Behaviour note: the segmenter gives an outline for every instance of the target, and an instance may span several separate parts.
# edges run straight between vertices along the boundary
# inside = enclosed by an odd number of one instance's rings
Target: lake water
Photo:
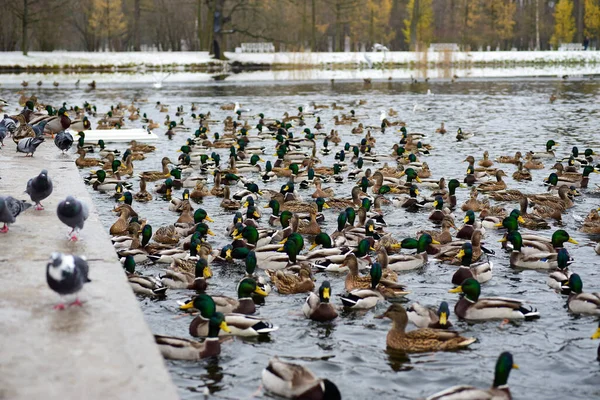
[[[219,358],[197,362],[166,361],[181,398],[193,399],[206,389],[216,398],[241,399],[269,397],[259,390],[261,372],[271,357],[277,355],[306,365],[317,374],[336,382],[345,399],[383,398],[410,399],[422,397],[456,384],[490,387],[497,355],[510,350],[521,369],[512,371],[509,382],[514,399],[588,399],[600,397],[600,366],[596,359],[597,343],[589,339],[597,326],[596,318],[570,316],[566,309],[566,298],[552,292],[546,285],[546,274],[533,271],[517,271],[509,268],[508,255],[501,250],[498,231],[488,231],[484,239],[486,247],[495,250],[493,279],[482,287],[483,295],[521,298],[541,312],[541,319],[529,323],[500,325],[499,321],[472,325],[450,318],[455,328],[479,340],[466,351],[429,353],[400,357],[386,352],[385,340],[390,321],[372,319],[387,308],[387,303],[365,313],[343,313],[329,325],[306,320],[300,311],[306,295],[283,295],[273,292],[257,312],[281,328],[263,340],[232,340],[223,344]],[[435,149],[420,160],[428,162],[435,178],[464,178],[466,166],[462,161],[469,154],[479,159],[486,149],[492,158],[521,151],[542,151],[548,139],[559,141],[558,155],[567,156],[572,146],[600,150],[599,117],[600,84],[590,80],[487,80],[409,84],[405,82],[376,82],[367,88],[362,81],[336,82],[260,82],[200,84],[183,82],[166,85],[160,90],[140,84],[129,88],[125,82],[107,83],[91,93],[65,86],[28,89],[45,103],[81,105],[85,101],[95,104],[100,112],[119,102],[130,103],[133,98],[148,100],[139,104],[142,113],[161,123],[166,115],[153,107],[158,100],[169,105],[172,119],[179,104],[188,111],[192,102],[219,121],[233,112],[219,110],[223,103],[237,102],[269,117],[281,117],[285,110],[293,114],[298,106],[313,100],[319,104],[339,103],[347,108],[343,111],[324,110],[320,115],[327,132],[337,128],[344,142],[357,143],[363,136],[350,134],[351,126],[333,126],[333,115],[355,109],[364,124],[379,125],[379,110],[394,108],[411,131],[424,132]],[[585,193],[563,217],[564,227],[580,244],[567,246],[575,261],[571,268],[582,276],[585,292],[600,290],[599,256],[594,253],[594,239],[580,233],[574,216],[585,217],[591,208],[600,206],[599,198]],[[442,299],[449,302],[452,311],[458,296],[448,293],[455,267],[431,261],[424,269],[400,275],[412,292],[407,299],[436,307]],[[140,306],[153,333],[188,337],[189,316],[181,316],[175,301],[189,299],[190,292],[170,290],[165,301],[140,299]],[[389,230],[396,238],[411,237],[421,228],[431,228],[427,213],[409,214],[390,205],[383,209]],[[178,133],[170,142],[160,127],[158,151],[135,163],[136,171],[157,170],[164,155],[174,160],[187,135]],[[243,265],[214,265],[208,293],[235,296],[235,287],[243,273]],[[217,235],[209,239],[215,249],[230,241],[224,230],[232,218],[219,207],[220,199],[206,198],[202,206],[215,221],[210,227]],[[176,215],[167,209],[167,203],[157,196],[153,202],[133,205],[138,213],[151,221],[154,228],[176,221]],[[516,167],[503,163],[509,187],[535,194],[546,190],[541,181],[550,173],[551,161],[544,170],[532,171],[533,182],[517,183],[510,177]],[[400,136],[391,129],[384,133],[374,131],[377,154],[388,154]],[[116,217],[109,211],[115,204],[103,194],[92,193],[107,229]],[[332,282],[333,304],[341,306],[337,295],[343,291],[343,276],[318,274],[317,287],[324,278]],[[326,209],[323,231],[331,233],[335,230],[337,213]],[[476,136],[464,142],[455,142],[456,128],[474,132]],[[348,197],[353,183],[333,185],[337,197]],[[15,101],[17,88],[0,87],[0,97]],[[274,161],[274,140],[260,142],[268,148],[263,158]],[[277,190],[285,181],[284,177],[265,185],[254,175],[260,186]],[[150,275],[161,271],[156,266],[138,266],[139,271]],[[444,136],[433,133],[443,120],[450,133]],[[333,165],[336,148],[329,156],[319,155],[324,165]],[[469,189],[458,189],[458,205],[468,198]],[[590,192],[600,181],[599,175],[592,174]],[[430,108],[423,112],[413,112],[415,103]],[[218,149],[223,161],[227,159],[228,149]],[[366,105],[356,107],[349,104],[365,99]],[[559,98],[552,105],[548,101],[552,92]],[[264,225],[271,211],[262,209]],[[127,128],[142,125],[126,121]],[[187,114],[186,125],[195,126]],[[462,219],[463,212],[456,210],[457,219]],[[312,189],[300,193],[309,197]],[[509,211],[517,204],[505,204]],[[108,145],[123,149],[125,145]]]

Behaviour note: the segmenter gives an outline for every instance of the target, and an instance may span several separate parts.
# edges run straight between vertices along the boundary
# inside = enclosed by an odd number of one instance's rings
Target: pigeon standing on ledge
[[[30,195],[31,201],[35,202],[35,210],[43,210],[44,208],[41,204],[41,200],[46,199],[52,193],[53,189],[53,185],[51,180],[48,176],[48,171],[44,169],[40,173],[37,177],[30,179],[27,184],[26,193]]]
[[[44,136],[36,137],[30,138],[32,137],[21,139],[18,143],[17,148],[17,152],[26,153],[26,157],[30,156],[32,157],[36,150],[39,145],[44,142]]]
[[[82,288],[84,284],[91,281],[88,277],[89,267],[85,258],[73,255],[67,255],[55,252],[51,256],[47,266],[46,276],[47,282],[50,288],[62,296],[74,294],[78,293]],[[65,308],[64,303],[59,303],[53,307],[61,310]],[[81,306],[82,304],[77,296],[76,300],[69,305],[74,305]]]
[[[71,232],[69,234],[71,241],[78,241],[76,231],[83,229],[84,223],[89,214],[87,206],[83,203],[79,201],[72,196],[68,196],[64,201],[60,202],[57,208],[57,215],[61,222],[72,228]]]
[[[0,196],[0,222],[4,222],[4,227],[0,229],[0,233],[7,233],[9,229],[8,225],[15,222],[17,216],[23,211],[31,207],[31,204],[26,202],[23,200],[17,200],[10,196]]]

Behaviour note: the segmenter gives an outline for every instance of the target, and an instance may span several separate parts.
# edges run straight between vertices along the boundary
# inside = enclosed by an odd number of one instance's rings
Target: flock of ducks
[[[282,295],[309,293],[301,308],[305,318],[324,323],[339,318],[339,310],[369,310],[380,304],[390,303],[386,311],[375,318],[389,318],[392,322],[386,341],[388,349],[408,353],[464,349],[477,340],[452,329],[448,301],[432,309],[417,302],[402,306],[411,289],[398,281],[398,274],[421,270],[431,259],[457,267],[447,281],[455,286],[450,292],[461,294],[453,307],[456,318],[471,322],[536,320],[541,313],[520,299],[481,296],[495,272],[490,256],[496,254],[481,243],[489,230],[500,230],[503,234],[501,241],[513,268],[542,271],[550,290],[564,295],[570,313],[600,317],[600,294],[584,292],[582,278],[569,268],[573,261],[565,244],[578,244],[565,229],[555,229],[549,236],[531,233],[558,225],[579,196],[593,194],[589,176],[600,171],[593,149],[573,148],[569,154],[557,156],[555,140],[548,140],[544,151],[519,152],[492,159],[486,150],[480,159],[468,156],[465,176],[432,178],[434,169],[424,160],[435,150],[423,133],[409,132],[405,123],[394,119],[395,110],[381,112],[380,125],[363,124],[354,109],[346,113],[341,105],[306,105],[279,118],[268,118],[263,114],[253,115],[237,103],[222,106],[229,116],[218,121],[192,104],[189,116],[184,106],[177,107],[177,122],[166,116],[167,137],[186,134],[177,155],[164,156],[158,170],[137,171],[134,162],[157,150],[155,146],[133,141],[123,153],[85,140],[85,129],[77,129],[77,167],[94,169],[84,178],[91,188],[120,201],[114,210],[119,215],[109,230],[133,291],[141,296],[164,298],[170,290],[189,291],[193,297],[178,308],[194,312],[189,327],[190,336],[206,338],[200,342],[186,337],[154,336],[165,358],[195,360],[220,354],[222,335],[248,337],[272,334],[278,327],[256,311],[274,289]],[[317,377],[305,367],[273,358],[262,374],[264,389],[287,398],[342,398],[334,382]],[[489,390],[460,385],[427,397],[431,399],[512,398],[506,381],[514,365],[512,353],[504,352],[498,356],[493,384]],[[82,108],[60,107],[57,121],[74,112],[82,121],[98,117],[100,127],[119,128],[127,116],[134,122],[140,114],[139,104],[118,105],[104,115],[97,114],[95,106],[85,103]],[[237,297],[211,295],[212,267],[242,263],[246,273],[237,285]],[[401,239],[385,221],[386,214],[400,210],[406,214],[427,214],[432,229]],[[217,250],[211,244],[211,217],[198,205],[217,204],[232,217],[227,233],[230,243]],[[162,201],[173,214],[173,223],[155,228],[148,223],[152,216],[139,213],[138,203]],[[551,167],[543,193],[526,193],[509,187],[508,176],[517,181],[532,181],[530,170]],[[18,120],[17,130],[32,124],[32,116],[55,109],[29,98]],[[334,127],[327,133],[319,112],[330,107],[340,112],[330,124],[353,126],[346,143]],[[600,217],[594,208],[581,224],[581,233],[600,234]],[[160,276],[143,275],[135,270],[138,263],[151,262],[165,267]],[[321,230],[329,208],[337,211],[336,229],[332,233]],[[343,280],[345,289],[337,306],[332,303],[332,280]],[[275,160],[263,161],[266,140],[276,141]],[[394,139],[394,146],[378,146],[375,131]],[[335,185],[349,181],[354,183],[350,193],[336,193]],[[457,205],[456,190],[470,190],[470,199]],[[456,141],[468,140],[475,135],[458,127]],[[334,165],[323,165],[318,155],[336,154]],[[265,182],[280,181],[280,190],[264,189]],[[157,102],[156,109],[167,114],[169,106]],[[433,135],[448,134],[443,122]],[[50,125],[47,121],[45,133],[58,134]],[[192,121],[195,128],[187,128],[184,118]],[[134,189],[133,177],[139,178],[138,191]],[[143,124],[155,123],[143,114]],[[592,338],[600,338],[600,325]],[[358,110],[364,102],[350,105]],[[316,273],[327,278],[316,280]],[[600,243],[594,250],[600,255]],[[407,330],[410,323],[417,329]]]

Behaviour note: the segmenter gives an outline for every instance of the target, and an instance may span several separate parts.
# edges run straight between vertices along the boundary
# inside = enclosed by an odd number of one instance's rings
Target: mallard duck
[[[540,161],[538,160],[534,160],[532,155],[531,153],[527,153],[525,157],[526,162],[523,166],[528,170],[535,170],[542,169],[544,168],[544,164]]]
[[[387,267],[394,271],[407,271],[423,267],[428,260],[427,249],[430,244],[441,244],[435,240],[427,233],[423,233],[416,242],[416,254],[395,254],[387,257],[382,257],[383,263],[384,265],[387,260]]]
[[[331,287],[329,281],[324,281],[319,288],[318,295],[312,292],[308,296],[302,308],[303,313],[308,318],[320,322],[330,321],[337,318],[338,314],[332,304],[329,302],[331,293]]]
[[[146,188],[146,179],[142,178],[139,185],[140,189],[134,196],[134,199],[138,202],[147,202],[152,200],[153,198],[152,194],[147,191]]]
[[[461,319],[472,321],[503,320],[532,320],[541,317],[537,309],[524,307],[522,301],[508,298],[480,298],[480,283],[473,278],[468,278],[458,287],[449,291],[452,293],[464,293],[455,306],[455,314]]]
[[[517,201],[526,196],[520,190],[502,190],[504,191],[490,192],[486,195],[496,201],[503,201],[507,202],[512,201]],[[489,203],[487,207],[483,208],[489,208]]]
[[[133,152],[141,152],[143,153],[152,152],[156,150],[155,146],[139,143],[137,141],[133,140],[128,144],[130,144],[129,149]]]
[[[225,320],[230,330],[229,332],[220,331],[219,336],[229,335],[247,337],[254,337],[263,334],[268,334],[278,329],[265,319],[260,318],[243,314],[225,314]],[[191,322],[189,328],[190,335],[196,337],[206,337],[209,332],[209,319],[216,313],[216,305],[214,300],[209,296],[205,294],[200,294],[193,300],[193,308],[200,310],[200,315],[196,316]]]
[[[388,308],[384,314],[374,317],[380,319],[386,317],[392,319],[392,326],[387,335],[386,342],[388,348],[409,353],[416,352],[443,351],[454,350],[466,347],[475,342],[476,338],[468,338],[460,336],[459,333],[447,330],[441,330],[426,328],[422,328],[408,332],[405,331],[409,319],[406,311],[402,305],[398,304],[393,304]]]
[[[513,156],[505,156],[507,155],[497,157],[495,161],[499,163],[504,163],[515,164],[515,165],[519,163],[522,157],[522,153],[520,151],[516,151],[514,158]]]
[[[555,140],[548,140],[546,144],[546,151],[544,152],[530,152],[530,155],[531,153],[533,159],[548,158],[554,158],[555,154],[552,147],[560,145],[558,144],[560,143],[553,141]]]
[[[482,167],[487,168],[491,167],[494,163],[489,158],[489,154],[487,150],[483,152],[483,159],[478,162],[478,165]]]
[[[475,135],[471,132],[468,132],[464,131],[460,128],[458,128],[456,137],[457,141],[460,141],[465,140],[474,136]]]
[[[452,327],[452,323],[448,319],[450,313],[448,303],[442,300],[438,309],[423,306],[416,302],[411,304],[407,311],[409,321],[419,328],[448,329]]]
[[[371,266],[370,273],[370,287],[355,289],[346,294],[342,295],[341,298],[342,303],[345,308],[358,310],[359,309],[365,310],[375,307],[379,301],[385,300],[381,291],[377,288],[380,282],[382,275],[382,269],[380,263],[376,263]]]
[[[571,262],[569,254],[565,248],[560,248],[557,254],[557,269],[549,274],[547,279],[547,283],[549,287],[560,293],[565,294],[570,294],[570,288],[568,287],[568,283],[569,279],[573,272],[569,270],[569,265]]]
[[[468,210],[463,220],[464,224],[461,228],[457,233],[456,237],[460,239],[470,239],[475,229],[475,225],[476,221],[474,212],[472,210]]]
[[[554,251],[541,251],[537,248],[533,247],[523,247],[523,240],[521,234],[517,231],[511,231],[504,238],[499,241],[504,242],[510,242],[513,247],[510,258],[510,265],[513,267],[525,269],[550,270],[557,268],[557,260],[558,254]]]
[[[136,264],[133,256],[129,255],[125,257],[124,268],[127,275],[128,281],[134,293],[144,296],[158,298],[164,298],[166,295],[167,287],[163,285],[159,279],[154,277],[138,275],[135,271]]]
[[[208,336],[203,342],[199,342],[187,339],[169,336],[154,335],[155,342],[164,358],[178,360],[199,360],[204,358],[218,356],[221,351],[220,341],[218,337],[220,330],[228,333],[230,330],[222,313],[215,312],[209,320],[208,325]]]
[[[436,129],[436,133],[444,134],[447,133],[447,130],[445,129],[444,122],[441,122],[441,123],[440,127]]]
[[[507,176],[503,170],[497,170],[495,175],[497,182],[490,181],[481,183],[477,186],[477,190],[481,192],[490,192],[504,190],[506,189],[506,182],[503,181],[502,178]]]
[[[507,382],[511,370],[520,368],[513,362],[513,357],[511,353],[507,352],[502,352],[499,357],[496,364],[493,384],[490,389],[481,389],[471,386],[454,386],[440,392],[434,394],[426,398],[426,400],[443,400],[466,399],[491,400],[511,400],[512,398]]]
[[[86,150],[82,148],[80,148],[77,152],[78,155],[79,153],[79,157],[75,160],[75,164],[80,168],[92,167],[101,166],[105,164],[100,160],[91,158],[86,158]]]
[[[585,233],[592,234],[600,234],[600,216],[597,211],[600,211],[600,208],[593,208],[590,212],[586,217],[583,224],[580,229],[580,231]]]
[[[238,299],[222,296],[212,296],[216,309],[216,311],[221,312],[227,315],[234,313],[246,315],[250,315],[256,312],[255,304],[252,298],[253,293],[265,298],[268,294],[259,287],[254,279],[246,277],[239,282],[237,289],[238,295]],[[180,306],[180,310],[186,310],[194,308],[200,310],[205,299],[203,296],[197,296],[196,298]]]
[[[223,199],[220,204],[220,206],[226,210],[237,210],[241,208],[241,204],[240,201],[230,199],[230,190],[228,186],[225,186],[223,192]]]
[[[169,178],[170,174],[169,165],[174,163],[167,157],[163,157],[161,161],[162,167],[162,171],[145,171],[140,174],[140,177],[144,178],[148,182],[152,182],[157,180]]]
[[[567,288],[571,291],[567,302],[569,311],[575,314],[580,314],[600,316],[600,292],[588,293],[583,293],[583,284],[581,278],[578,274],[574,273],[570,275],[567,285],[563,285],[563,290]]]
[[[446,215],[447,215],[444,208],[444,204],[443,197],[441,196],[436,196],[436,197],[433,203],[434,210],[430,213],[429,217],[429,221],[430,220],[436,223],[441,223]]]
[[[448,243],[452,242],[453,238],[450,232],[450,228],[457,229],[451,216],[447,216],[442,220],[441,231],[421,231],[417,233],[418,236],[422,235],[426,233],[433,237],[431,238],[442,245],[448,244]]]
[[[280,397],[290,399],[341,400],[341,394],[335,384],[327,379],[321,379],[316,376],[307,368],[301,365],[283,362],[276,357],[268,361],[268,365],[262,372],[262,385],[267,391]]]
[[[514,172],[512,176],[514,180],[519,181],[523,181],[525,180],[530,181],[532,180],[532,176],[530,172],[525,168],[524,167],[522,162],[518,163],[517,171]]]
[[[212,278],[212,272],[205,258],[199,258],[195,263],[195,269],[194,273],[187,272],[186,270],[174,271],[176,270],[167,269],[164,274],[160,276],[161,282],[170,289],[189,289],[199,291],[205,291],[207,287],[207,281],[205,280]]]
[[[522,218],[521,225],[525,228],[534,230],[541,229],[549,229],[550,227],[548,223],[543,218],[538,215],[528,213],[527,210],[529,203],[527,197],[522,197],[519,201],[520,205],[520,209],[519,214]]]
[[[270,270],[266,270],[267,275],[268,275],[280,294],[291,294],[311,292],[315,286],[310,269],[302,266],[297,274],[280,270],[274,271]]]
[[[461,259],[461,265],[453,275],[452,278],[452,284],[459,285],[467,279],[472,278],[476,279],[479,283],[484,283],[492,279],[493,265],[489,260],[482,261],[472,264],[473,252],[471,243],[465,242],[455,258]]]
[[[473,211],[480,211],[485,208],[489,207],[489,203],[486,199],[480,202],[477,198],[479,193],[475,187],[471,189],[470,195],[470,199],[466,201],[462,204],[461,209],[464,211],[472,210]]]

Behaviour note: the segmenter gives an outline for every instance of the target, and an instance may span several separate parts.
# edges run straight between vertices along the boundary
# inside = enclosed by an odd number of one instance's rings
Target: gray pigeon
[[[68,151],[71,147],[74,141],[73,137],[70,133],[63,130],[59,132],[55,135],[54,141],[55,145],[63,152]]]
[[[83,229],[84,223],[88,217],[89,213],[87,206],[83,203],[79,201],[72,196],[68,196],[64,201],[60,202],[57,208],[57,215],[61,222],[73,229],[69,234],[71,241],[77,241],[78,239],[76,233],[77,230]]]
[[[47,282],[50,288],[62,296],[75,294],[81,290],[84,284],[91,281],[88,277],[89,267],[85,257],[81,257],[73,255],[67,255],[55,252],[51,254],[50,260],[47,264],[47,269],[46,276]],[[64,309],[65,307],[62,302],[53,307],[56,309]],[[78,298],[69,305],[82,305]]]
[[[17,148],[17,152],[26,153],[26,157],[30,155],[32,157],[38,146],[45,141],[44,136],[40,136],[32,138],[31,137],[22,139],[18,141]]]
[[[53,189],[53,185],[51,180],[48,176],[48,171],[44,169],[40,173],[37,177],[30,179],[27,184],[26,193],[30,195],[31,201],[35,202],[35,210],[43,210],[44,208],[41,204],[41,200],[45,199],[52,193]]]
[[[16,124],[13,119],[12,119],[6,114],[4,114],[4,118],[0,121],[0,146],[4,146],[3,140],[5,139],[8,134],[12,134],[16,129]]]
[[[43,136],[45,127],[47,123],[47,122],[45,119],[34,126],[32,128],[35,133],[36,137],[38,137]]]
[[[0,222],[4,222],[4,227],[0,229],[0,233],[7,233],[9,229],[8,225],[15,222],[17,216],[23,211],[31,207],[31,204],[23,200],[18,200],[10,196],[0,196]]]

